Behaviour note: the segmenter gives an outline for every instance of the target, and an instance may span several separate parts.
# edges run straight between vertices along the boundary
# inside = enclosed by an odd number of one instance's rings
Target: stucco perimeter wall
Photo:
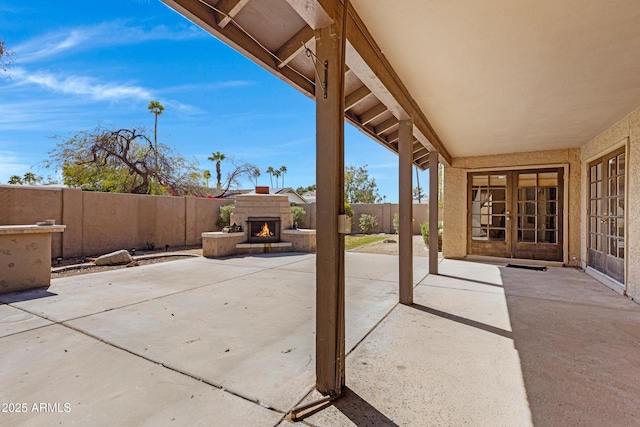
[[[581,161],[579,148],[566,149],[520,153],[511,153],[501,155],[453,158],[451,167],[445,168],[444,183],[444,210],[443,255],[447,258],[464,258],[467,254],[467,173],[480,170],[499,170],[531,168],[558,166],[568,166],[568,184],[565,176],[568,205],[564,207],[568,215],[566,227],[567,232],[566,236],[568,247],[568,265],[580,266],[581,230]]]
[[[352,233],[360,233],[359,219],[362,214],[367,214],[376,216],[378,224],[372,233],[394,233],[393,220],[393,215],[398,212],[398,204],[386,203],[378,203],[374,204],[350,204],[354,214],[352,221]],[[421,235],[420,224],[428,222],[428,218],[429,210],[428,203],[413,204],[413,235]],[[298,227],[303,228],[316,229],[316,203],[310,204],[296,204],[296,206],[302,207],[306,213],[303,222]]]
[[[18,225],[31,224],[48,219],[55,219],[56,223],[68,226],[64,233],[57,233],[52,236],[52,257],[71,257],[97,255],[118,249],[146,248],[148,242],[158,248],[201,244],[203,231],[217,231],[215,224],[219,216],[219,207],[233,202],[228,200],[108,193],[85,192],[75,189],[67,189],[0,185],[0,225]]]
[[[639,108],[582,147],[582,167],[583,180],[581,205],[583,230],[581,259],[584,267],[586,266],[587,232],[587,223],[588,171],[588,163],[622,146],[626,146],[626,173],[627,177],[626,188],[626,210],[627,214],[626,233],[626,272],[627,294],[638,302],[640,298],[640,162],[640,108]]]

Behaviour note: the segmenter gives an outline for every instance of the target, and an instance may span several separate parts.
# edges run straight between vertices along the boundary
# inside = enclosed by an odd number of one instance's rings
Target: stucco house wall
[[[567,265],[580,266],[581,220],[581,178],[580,149],[572,148],[571,149],[553,150],[522,153],[512,153],[499,155],[453,158],[451,167],[445,168],[444,181],[444,193],[443,214],[444,220],[443,243],[443,255],[447,258],[464,258],[467,254],[467,173],[479,171],[525,169],[529,168],[564,167],[565,169],[565,232],[565,260]]]

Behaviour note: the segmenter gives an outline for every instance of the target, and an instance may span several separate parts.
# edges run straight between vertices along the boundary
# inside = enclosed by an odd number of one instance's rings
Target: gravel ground
[[[71,258],[63,260],[57,265],[53,265],[51,279],[55,278],[113,270],[127,267],[126,265],[112,266],[96,266],[90,261],[94,258],[88,257],[81,257],[77,258]],[[197,256],[202,256],[202,247],[188,247],[176,248],[169,251],[154,251],[136,250],[134,261],[139,265],[144,265],[172,261]]]
[[[94,266],[89,257],[82,257],[78,258],[72,258],[63,260],[52,268],[51,279],[83,274],[126,268],[128,267],[124,265],[116,266]],[[190,247],[176,248],[169,251],[152,251],[136,250],[134,258],[138,265],[145,265],[178,260],[196,256],[202,256],[202,247]],[[387,241],[394,241],[386,243],[382,241],[358,247],[348,251],[352,252],[394,255],[398,255],[398,235],[388,235]],[[413,255],[420,257],[428,257],[428,250],[424,243],[422,236],[413,236]]]

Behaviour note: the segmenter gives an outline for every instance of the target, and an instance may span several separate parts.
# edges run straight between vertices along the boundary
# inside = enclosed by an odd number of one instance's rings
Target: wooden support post
[[[431,151],[429,154],[429,234],[429,274],[438,274],[438,151]]]
[[[316,53],[318,60],[317,67],[322,71],[326,60],[328,68],[327,73],[319,72],[321,80],[326,74],[327,95],[325,99],[320,82],[316,82],[316,164],[317,203],[316,278],[316,388],[324,395],[340,396],[345,378],[345,341],[344,300],[345,291],[344,274],[344,235],[339,234],[338,215],[344,213],[344,49],[340,39],[339,26],[333,25],[316,31]]]
[[[399,299],[400,303],[408,305],[413,304],[413,261],[412,222],[413,216],[412,209],[413,205],[412,188],[412,170],[413,124],[411,120],[405,120],[400,122],[399,127],[399,139],[398,143],[399,157]]]

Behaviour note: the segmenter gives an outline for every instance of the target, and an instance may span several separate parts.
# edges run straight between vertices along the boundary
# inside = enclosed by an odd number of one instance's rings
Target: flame
[[[274,236],[274,233],[270,231],[270,230],[267,223],[265,222],[260,232],[255,234],[256,237],[267,237]]]

